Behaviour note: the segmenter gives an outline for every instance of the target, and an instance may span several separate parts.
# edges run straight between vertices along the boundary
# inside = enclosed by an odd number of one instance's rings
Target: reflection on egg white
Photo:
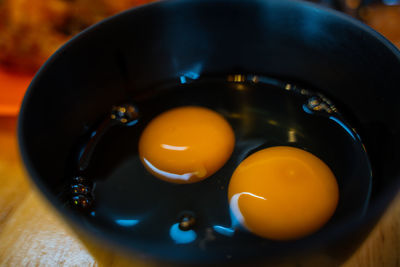
[[[179,228],[179,223],[176,223],[172,225],[170,229],[170,236],[176,244],[185,244],[193,242],[197,237],[197,235],[195,231],[193,230],[188,230],[184,231]]]
[[[237,229],[245,225],[244,219],[239,207],[238,201],[239,201],[240,196],[244,195],[248,195],[259,199],[266,200],[268,200],[266,198],[259,196],[249,192],[241,192],[243,193],[238,193],[233,196],[230,201],[230,211],[231,223],[231,227],[226,227],[218,225],[213,226],[213,230],[218,233],[229,237],[232,237]]]
[[[336,117],[332,116],[331,116],[328,118],[334,121],[342,127],[351,137],[355,140],[359,139],[359,137],[357,138],[354,134],[352,130],[346,125],[338,119]]]
[[[159,175],[170,179],[174,179],[187,181],[195,174],[193,173],[187,173],[179,175],[180,174],[175,174],[160,170],[150,163],[147,159],[143,158],[143,160],[147,167],[149,168],[155,173],[159,174]]]
[[[213,226],[214,231],[218,233],[226,236],[231,237],[234,235],[235,231],[236,230],[232,227],[228,228],[230,227],[225,227],[217,225]]]
[[[297,142],[296,131],[293,129],[289,129],[288,134],[288,142],[291,143],[295,143]]]
[[[249,192],[243,192],[233,195],[230,201],[230,209],[233,215],[237,221],[238,222],[242,225],[246,225],[245,224],[244,218],[240,210],[238,201],[239,201],[240,196],[244,195],[248,195],[259,199],[266,200],[268,200],[266,198],[259,196],[256,195]]]
[[[134,226],[139,223],[139,220],[133,219],[119,219],[114,221],[116,222],[116,223],[121,226],[128,227]]]
[[[195,66],[194,66],[192,71],[188,71],[179,77],[181,84],[184,84],[191,81],[198,79],[200,76],[200,74],[199,74],[203,66],[201,65],[203,64],[199,64]]]

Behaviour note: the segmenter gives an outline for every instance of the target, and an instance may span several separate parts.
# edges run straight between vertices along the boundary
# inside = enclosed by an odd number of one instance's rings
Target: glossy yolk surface
[[[338,201],[338,185],[333,173],[325,163],[311,153],[292,147],[279,146],[261,150],[251,155],[242,162],[234,172],[229,185],[228,194],[232,214],[237,221],[254,234],[266,238],[277,240],[287,240],[301,238],[318,230],[328,221],[335,211]]]
[[[211,110],[202,107],[190,106],[176,108],[165,112],[152,120],[147,126],[140,137],[139,144],[139,155],[142,162],[148,171],[157,177],[166,181],[176,183],[193,183],[204,179],[210,176],[223,166],[230,156],[233,150],[235,141],[233,130],[226,120],[219,114]]]

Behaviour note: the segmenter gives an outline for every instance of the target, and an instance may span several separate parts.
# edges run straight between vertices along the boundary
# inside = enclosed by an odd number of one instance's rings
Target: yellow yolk
[[[224,165],[229,158],[233,150],[235,141],[233,130],[226,120],[219,114],[211,110],[205,108],[192,106],[186,106],[172,109],[161,114],[152,120],[147,126],[140,137],[139,144],[139,156],[146,169],[155,176],[166,181],[176,183],[193,183],[204,179],[212,175]]]
[[[229,185],[228,192],[231,211],[235,219],[251,232],[262,237],[277,240],[288,240],[301,238],[318,230],[328,221],[335,211],[338,201],[339,195],[337,182],[334,175],[328,166],[313,154],[297,148],[281,146],[277,146],[261,150],[251,155],[242,162],[234,172]]]

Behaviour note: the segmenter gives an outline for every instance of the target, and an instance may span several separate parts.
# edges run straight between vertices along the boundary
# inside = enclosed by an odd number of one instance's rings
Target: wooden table
[[[24,170],[18,153],[16,135],[16,117],[0,118],[0,266],[131,266],[139,266],[121,257],[116,257],[113,253],[100,250],[89,244],[84,245],[69,228],[58,214],[39,194],[31,184]],[[385,266],[383,267],[400,266],[400,194],[399,194],[368,238],[358,250],[343,266],[352,267]]]

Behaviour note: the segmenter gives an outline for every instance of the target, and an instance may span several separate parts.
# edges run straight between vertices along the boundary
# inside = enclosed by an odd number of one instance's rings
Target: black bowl
[[[38,188],[66,219],[80,232],[136,256],[144,254],[159,260],[185,262],[232,262],[236,260],[260,259],[264,261],[284,259],[299,252],[306,259],[320,259],[324,262],[336,263],[346,258],[367,235],[399,189],[400,171],[400,107],[399,103],[400,65],[400,53],[390,42],[363,24],[342,14],[307,3],[287,0],[276,1],[260,0],[199,0],[195,1],[173,0],[151,4],[128,11],[106,20],[81,33],[56,52],[39,71],[30,86],[24,100],[19,118],[19,143],[24,164]],[[327,230],[298,242],[280,243],[273,247],[257,243],[247,246],[221,246],[207,254],[199,249],[187,249],[183,247],[164,247],[127,238],[103,225],[88,223],[84,217],[65,206],[59,197],[71,171],[68,162],[78,140],[88,132],[88,127],[93,125],[116,104],[123,103],[139,92],[178,78],[191,71],[199,75],[222,75],[236,73],[261,74],[317,88],[336,102],[350,117],[351,122],[357,129],[368,152],[373,170],[373,182],[369,205],[363,213],[347,217]],[[364,185],[352,181],[348,200]]]

